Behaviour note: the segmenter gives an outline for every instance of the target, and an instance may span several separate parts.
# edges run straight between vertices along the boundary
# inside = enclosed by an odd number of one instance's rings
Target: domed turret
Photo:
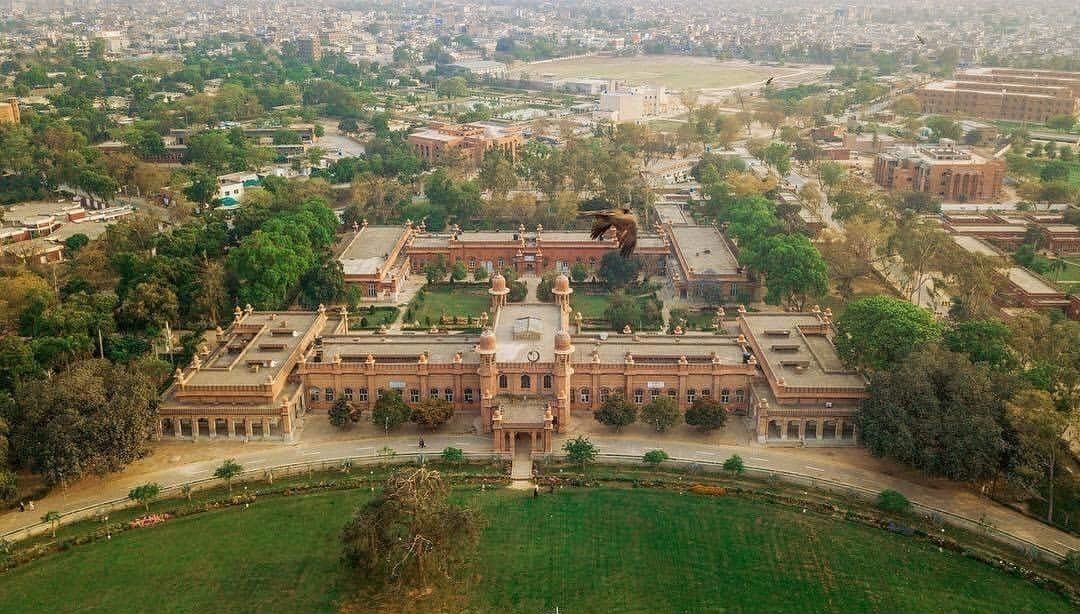
[[[478,347],[478,352],[483,353],[494,353],[496,350],[496,338],[494,332],[487,328],[480,336]]]
[[[570,334],[564,330],[560,330],[555,334],[554,343],[556,352],[569,352],[573,350]]]
[[[490,292],[494,294],[500,294],[508,291],[506,280],[502,274],[496,273],[492,278]]]
[[[553,284],[552,292],[558,294],[563,294],[571,292],[570,281],[566,275],[561,273],[555,277]]]

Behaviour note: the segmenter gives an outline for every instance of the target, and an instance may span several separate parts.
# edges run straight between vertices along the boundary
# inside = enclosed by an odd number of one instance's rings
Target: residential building
[[[17,124],[21,122],[21,117],[18,98],[10,97],[0,104],[0,125],[7,124]]]

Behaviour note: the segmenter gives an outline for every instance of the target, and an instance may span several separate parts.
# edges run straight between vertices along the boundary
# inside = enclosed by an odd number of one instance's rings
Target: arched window
[[[744,402],[744,390],[740,388],[741,389],[736,389],[735,394],[736,402],[740,403]]]
[[[474,400],[473,389],[467,387],[464,391],[464,401],[467,403],[473,403]]]
[[[651,400],[656,400],[659,396],[661,391],[657,388],[651,388],[649,391],[649,395]]]
[[[316,402],[320,400],[321,394],[321,390],[316,387],[312,387],[309,392],[309,396],[310,400]]]
[[[605,387],[600,389],[600,394],[599,398],[600,402],[605,402],[609,399],[610,395],[610,389]]]
[[[730,403],[730,393],[729,389],[722,389],[720,395],[720,403]]]
[[[520,388],[526,390],[531,388],[531,377],[527,374],[522,374],[520,378]]]
[[[708,389],[702,389],[701,392],[701,397],[705,398],[707,399],[711,397],[711,391]]]
[[[696,396],[696,389],[687,389],[687,404],[693,404],[695,400]]]
[[[670,398],[677,399],[677,395],[678,391],[675,389],[668,389],[667,393]]]
[[[429,398],[434,399],[438,399],[439,395],[439,390],[436,388],[430,388],[429,391]]]
[[[633,394],[634,402],[637,404],[642,404],[644,401],[644,391],[641,389],[635,389]]]
[[[587,404],[591,402],[591,392],[589,388],[580,388],[580,399],[581,403]]]
[[[383,388],[378,388],[376,392],[376,400],[383,398],[385,392]]]
[[[508,377],[504,374],[500,374],[498,380],[499,388],[504,389],[508,388]]]
[[[552,388],[552,375],[548,374],[544,374],[542,382],[543,388],[548,389]]]
[[[325,388],[325,400],[329,402],[333,401],[335,397],[335,392],[333,388]]]
[[[343,396],[344,400],[349,401],[353,401],[353,388],[346,387],[343,391]]]
[[[447,402],[454,402],[454,390],[451,388],[446,388],[444,391],[444,397]]]
[[[368,389],[365,387],[359,389],[358,394],[359,400],[363,402],[368,402]]]
[[[420,389],[410,389],[410,399],[412,403],[418,403],[420,400]]]

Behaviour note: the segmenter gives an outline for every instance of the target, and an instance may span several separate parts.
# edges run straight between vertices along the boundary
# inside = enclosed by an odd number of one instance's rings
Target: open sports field
[[[576,613],[733,612],[1036,612],[1043,614],[1073,611],[1064,598],[963,556],[896,535],[783,507],[733,498],[715,498],[665,491],[596,488],[562,491],[535,499],[524,491],[458,491],[455,497],[481,511],[487,519],[466,595],[448,597],[452,603],[442,611],[533,613],[560,611]],[[335,612],[350,580],[341,562],[339,532],[354,509],[371,495],[361,489],[262,499],[248,509],[239,506],[170,520],[165,525],[118,534],[111,540],[72,548],[0,574],[0,612]],[[410,604],[410,613],[431,611],[429,603]]]
[[[532,78],[590,78],[623,80],[631,84],[656,84],[675,89],[692,88],[708,89],[748,85],[763,81],[772,76],[779,78],[789,75],[802,73],[804,69],[797,67],[772,67],[732,61],[723,61],[712,58],[681,56],[644,55],[633,57],[619,57],[597,56],[528,64],[514,67],[515,73],[526,73]]]

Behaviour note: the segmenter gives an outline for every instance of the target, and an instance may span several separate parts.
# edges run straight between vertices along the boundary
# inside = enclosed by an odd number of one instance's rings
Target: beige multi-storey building
[[[954,79],[931,83],[915,91],[924,113],[959,114],[988,119],[999,119],[1022,122],[1042,123],[1056,115],[1077,115],[1080,111],[1080,73],[996,68],[985,68],[958,73]]]
[[[501,150],[509,159],[514,160],[520,147],[524,146],[524,138],[517,127],[492,121],[479,121],[466,124],[453,124],[434,122],[424,128],[409,134],[405,140],[412,146],[419,157],[430,163],[435,163],[449,150],[460,150],[474,165],[479,165],[489,150]]]
[[[508,304],[506,279],[496,274],[491,280],[489,326],[480,334],[381,334],[348,332],[348,313],[323,309],[315,313],[266,313],[238,309],[233,324],[216,332],[216,348],[203,347],[189,368],[179,371],[161,406],[159,437],[293,440],[307,415],[322,421],[332,404],[344,398],[366,413],[382,395],[398,392],[410,404],[432,396],[446,400],[460,413],[472,413],[497,451],[510,452],[523,445],[536,454],[551,451],[553,434],[567,431],[574,420],[592,420],[592,412],[614,394],[640,406],[662,395],[673,398],[683,412],[698,398],[714,398],[731,413],[746,416],[757,441],[774,444],[851,445],[859,440],[853,413],[865,393],[865,379],[843,367],[831,343],[831,314],[817,309],[809,313],[749,313],[740,308],[734,321],[718,313],[716,333],[586,333],[573,323],[570,297],[573,291],[565,274],[557,277],[553,286],[554,303]]]

